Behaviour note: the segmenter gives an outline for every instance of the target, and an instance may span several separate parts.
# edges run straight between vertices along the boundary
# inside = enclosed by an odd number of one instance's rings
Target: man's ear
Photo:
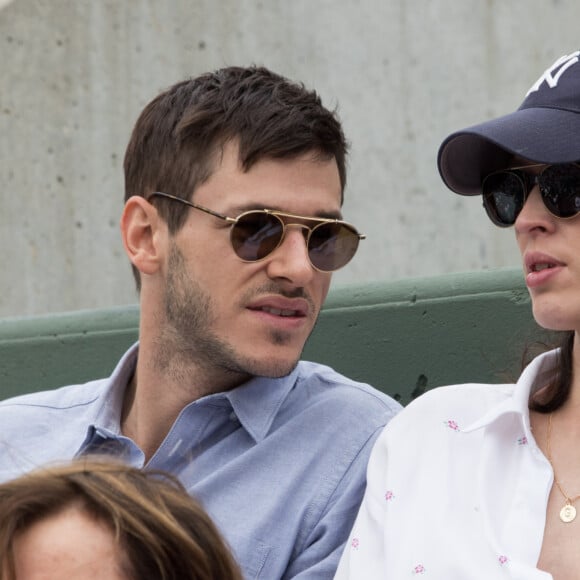
[[[132,264],[143,274],[153,274],[159,269],[163,252],[163,239],[167,232],[167,227],[165,223],[160,217],[155,207],[144,198],[140,196],[132,196],[126,201],[120,223],[121,233],[125,250]]]

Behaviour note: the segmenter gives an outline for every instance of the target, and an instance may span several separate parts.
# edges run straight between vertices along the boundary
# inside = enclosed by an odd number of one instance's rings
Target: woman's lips
[[[525,255],[526,281],[528,288],[535,288],[544,284],[550,280],[560,272],[566,266],[563,262],[547,254],[536,252],[530,252]]]

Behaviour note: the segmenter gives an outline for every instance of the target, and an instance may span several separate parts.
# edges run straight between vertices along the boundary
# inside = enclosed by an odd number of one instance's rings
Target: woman
[[[204,511],[175,479],[166,474],[143,471],[116,463],[81,459],[68,465],[41,469],[0,485],[0,580],[139,580],[242,580],[242,576],[216,528]]]
[[[579,577],[580,563],[580,444],[580,219],[580,67],[578,51],[560,59],[537,80],[516,112],[449,135],[440,148],[438,162],[443,181],[455,192],[465,195],[481,194],[487,214],[497,226],[514,228],[536,321],[547,329],[564,331],[561,349],[541,354],[525,370],[516,384],[496,385],[465,384],[435,389],[415,401],[390,423],[376,443],[369,463],[367,492],[335,578],[400,580],[416,576],[451,580],[515,578],[529,580],[566,580]]]

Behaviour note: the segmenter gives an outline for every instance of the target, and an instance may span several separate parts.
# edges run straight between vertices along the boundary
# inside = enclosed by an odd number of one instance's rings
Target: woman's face
[[[552,330],[580,330],[580,215],[564,219],[556,217],[547,210],[540,196],[538,184],[531,192],[515,222],[516,239],[522,256],[525,279],[532,301],[534,317],[542,327]],[[530,168],[530,172],[537,173],[542,168]]]
[[[119,551],[112,531],[105,525],[92,518],[78,507],[71,507],[54,515],[41,519],[15,537],[13,544],[16,568],[16,578],[30,580],[128,580],[121,570]]]

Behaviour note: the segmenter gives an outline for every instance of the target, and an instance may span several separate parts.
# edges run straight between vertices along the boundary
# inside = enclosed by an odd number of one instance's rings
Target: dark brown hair
[[[573,359],[574,331],[561,332],[560,345],[559,362],[554,371],[554,373],[547,385],[535,391],[530,393],[529,402],[529,409],[542,413],[550,413],[562,407],[568,399],[570,394],[573,374]]]
[[[241,167],[247,171],[261,158],[291,158],[310,152],[324,159],[336,159],[343,191],[346,181],[345,164],[347,145],[340,123],[335,114],[323,107],[318,94],[262,67],[228,67],[177,83],[152,100],[144,109],[136,122],[125,156],[125,200],[134,195],[146,197],[155,190],[190,199],[197,185],[208,179],[219,158],[219,150],[229,141],[238,141]],[[187,208],[179,204],[167,204],[167,219],[172,232],[179,228]]]
[[[200,505],[192,498],[175,478],[162,472],[144,471],[107,460],[100,461],[81,459],[67,465],[40,469],[0,485],[0,580],[15,580],[15,568],[13,545],[15,536],[43,518],[54,515],[71,506],[77,506],[84,512],[110,528],[118,543],[124,573],[133,580],[242,580],[241,574],[217,529]]]

